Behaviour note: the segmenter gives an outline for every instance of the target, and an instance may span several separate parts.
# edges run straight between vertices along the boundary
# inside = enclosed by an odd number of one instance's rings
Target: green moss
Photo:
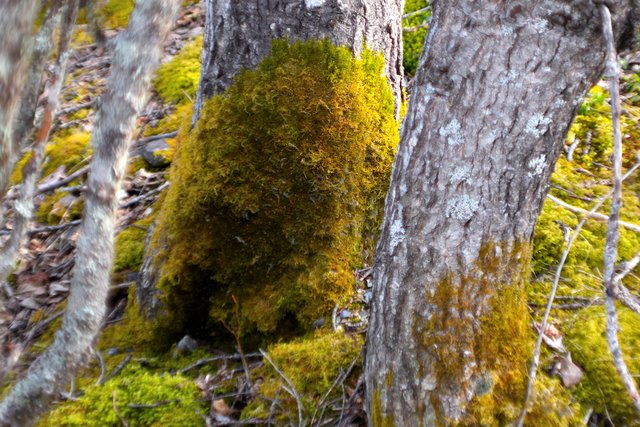
[[[134,0],[109,0],[99,12],[99,16],[103,23],[108,28],[124,28],[128,23],[129,17],[133,9],[135,2]]]
[[[101,426],[121,426],[123,423],[114,409],[114,401],[122,418],[131,426],[155,426],[159,427],[172,426],[199,426],[203,425],[202,414],[206,413],[205,406],[200,402],[198,389],[192,381],[179,375],[174,376],[153,374],[134,367],[127,367],[124,372],[101,386],[93,386],[86,389],[84,394],[78,400],[62,405],[40,421],[40,426]],[[149,405],[141,409],[132,405]]]
[[[633,406],[614,366],[606,339],[606,320],[604,307],[593,307],[581,311],[568,321],[567,325],[564,329],[567,335],[565,341],[572,354],[574,362],[584,369],[585,377],[577,386],[574,394],[585,408],[592,407],[597,414],[606,414],[615,425],[639,426],[640,424]],[[640,332],[637,315],[626,308],[619,307],[619,314],[620,330],[619,335],[622,351],[631,373],[640,373],[640,361],[637,357],[637,353],[640,348]],[[636,383],[640,388],[640,383],[636,378]]]
[[[355,360],[359,360],[346,384],[357,378],[362,368],[359,358],[363,342],[361,335],[348,335],[341,333],[319,331],[309,338],[299,339],[292,342],[277,344],[269,347],[267,353],[274,363],[292,383],[301,397],[304,408],[303,416],[309,420],[320,400],[329,389],[340,374],[341,370],[346,371]],[[283,379],[266,360],[265,366],[254,372],[254,377],[263,379],[260,388],[260,394],[267,399],[256,399],[243,410],[241,418],[268,418],[271,404],[268,400],[274,399],[278,393],[285,412],[278,414],[278,420],[287,420],[291,416],[297,417],[297,402],[289,395],[282,392]],[[343,391],[336,387],[328,398],[330,400],[340,395]]]
[[[117,235],[115,239],[115,254],[113,272],[131,271],[138,271],[142,263],[143,255],[148,228],[152,222],[151,218],[146,218],[126,228]]]
[[[419,58],[421,54],[427,32],[426,24],[429,20],[431,13],[430,11],[426,11],[407,18],[403,19],[403,28],[415,28],[415,31],[404,32],[403,37],[403,60],[404,70],[407,75],[412,76],[415,74],[417,67]],[[405,4],[404,13],[406,14],[417,11],[426,7],[430,4],[428,0],[407,0]],[[424,26],[423,29],[418,27]]]
[[[36,219],[41,223],[54,225],[63,222],[76,220],[81,218],[84,210],[84,199],[80,197],[74,198],[63,192],[56,192],[56,193],[46,196],[40,204],[35,215]]]
[[[155,89],[165,103],[170,103],[186,104],[191,102],[195,97],[200,75],[200,58],[203,40],[201,35],[192,42],[184,46],[180,52],[169,61],[158,68],[153,84]]]
[[[235,323],[233,295],[240,306],[240,328],[243,333],[277,334],[307,328],[316,319],[323,316],[354,287],[352,270],[371,258],[398,133],[393,114],[393,97],[382,74],[383,60],[367,51],[361,59],[354,59],[350,51],[323,41],[289,44],[277,40],[269,57],[265,58],[256,71],[243,71],[225,94],[207,101],[200,120],[189,137],[187,121],[183,127],[176,161],[171,171],[172,184],[160,215],[154,244],[163,250],[161,288],[168,315],[164,328],[195,331],[220,330],[220,321]],[[210,326],[202,321],[209,312]]]
[[[59,168],[63,166],[67,174],[72,173],[76,167],[85,161],[91,155],[90,138],[90,134],[86,132],[73,131],[69,133],[65,132],[53,136],[50,140],[45,149],[45,160],[43,166],[42,177],[48,176]]]

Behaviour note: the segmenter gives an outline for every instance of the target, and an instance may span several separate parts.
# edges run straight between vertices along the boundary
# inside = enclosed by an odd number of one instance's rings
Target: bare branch
[[[610,12],[606,5],[601,4],[602,25],[608,53],[606,76],[610,78],[610,89],[614,148],[613,161],[613,169],[614,177],[613,194],[606,238],[604,257],[604,277],[607,326],[606,330],[609,347],[616,367],[639,416],[640,414],[640,396],[635,381],[631,375],[624,360],[618,338],[618,316],[616,306],[616,301],[618,294],[618,284],[615,278],[615,266],[618,254],[618,249],[620,230],[620,210],[622,206],[622,139],[620,121],[621,102],[619,92],[619,78],[620,70],[618,64]]]
[[[547,199],[560,206],[566,209],[575,213],[583,214],[587,214],[591,218],[602,221],[609,221],[609,216],[593,211],[588,211],[585,209],[571,205],[551,195],[547,195]],[[632,231],[640,233],[640,225],[623,221],[618,221],[619,225]],[[607,198],[611,196],[608,194]]]
[[[291,381],[275,364],[264,350],[260,349],[260,352],[265,360],[267,360],[269,363],[285,382],[287,385],[287,387],[283,386],[284,389],[296,400],[298,408],[298,415],[299,427],[303,427],[302,405],[300,396],[295,387]]]

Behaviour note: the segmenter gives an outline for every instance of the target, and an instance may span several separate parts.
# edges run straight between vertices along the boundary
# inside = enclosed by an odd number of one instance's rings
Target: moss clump
[[[40,204],[36,212],[35,216],[38,221],[45,224],[55,225],[67,221],[73,221],[82,217],[84,206],[84,199],[80,197],[74,197],[62,192],[57,192],[51,195],[46,196]]]
[[[571,320],[566,328],[567,334],[565,341],[572,353],[574,362],[584,369],[585,377],[577,386],[574,394],[585,408],[592,407],[597,414],[606,414],[615,425],[639,426],[640,422],[624,386],[621,381],[613,362],[606,339],[606,320],[604,307],[592,307],[581,311]],[[640,361],[637,357],[637,353],[640,348],[640,332],[637,315],[626,308],[619,307],[619,314],[620,330],[619,335],[622,351],[631,373],[640,373]],[[636,378],[636,383],[639,388],[640,383]]]
[[[142,263],[146,237],[147,235],[147,229],[151,224],[152,221],[149,217],[135,223],[121,231],[115,238],[115,254],[113,271],[116,273],[126,271],[138,271]]]
[[[412,76],[415,74],[424,43],[427,32],[426,24],[429,20],[431,13],[430,11],[425,11],[418,14],[403,19],[403,28],[411,28],[414,30],[403,33],[403,47],[404,53],[403,60],[404,70],[407,75]],[[426,8],[429,4],[429,0],[407,0],[405,4],[404,13],[406,14]]]
[[[195,97],[200,75],[200,58],[203,41],[202,36],[199,36],[189,44],[185,45],[179,53],[169,61],[161,66],[157,71],[156,76],[153,82],[155,89],[165,103],[170,103],[183,104],[190,103]]]
[[[354,285],[352,271],[371,256],[398,134],[393,112],[393,97],[382,74],[383,60],[367,50],[356,60],[348,49],[331,45],[327,40],[290,44],[276,40],[270,56],[264,59],[256,71],[243,71],[226,93],[206,102],[202,116],[189,137],[186,123],[171,174],[172,184],[160,214],[154,245],[163,251],[158,258],[162,264],[160,285],[168,316],[162,330],[186,330],[192,333],[221,331],[220,322],[236,323],[234,298],[238,304],[241,333],[275,334],[307,327],[330,310]],[[216,330],[205,322],[208,313]]]
[[[124,28],[128,23],[129,17],[134,8],[135,2],[134,0],[109,0],[100,11],[97,12],[104,25],[108,28]]]
[[[149,373],[139,368],[131,367],[126,369],[120,375],[101,386],[92,386],[86,389],[84,395],[74,402],[67,403],[56,409],[40,422],[39,426],[101,426],[121,426],[123,423],[114,409],[114,399],[121,417],[131,426],[176,426],[202,426],[202,414],[206,412],[204,406],[200,401],[198,389],[192,381],[180,375],[172,376]]]
[[[340,374],[340,370],[346,371],[355,360],[357,360],[350,378],[357,378],[362,366],[359,360],[363,342],[361,335],[349,335],[324,331],[317,332],[311,337],[271,346],[267,352],[274,363],[293,384],[297,392],[301,395],[304,411],[303,416],[308,419],[313,413],[318,402],[329,389]],[[269,399],[279,398],[285,412],[278,414],[278,420],[288,420],[291,415],[297,416],[297,404],[293,397],[282,392],[283,380],[270,363],[265,360],[265,366],[254,372],[254,376],[264,378],[259,391],[264,400],[257,398],[242,411],[242,418],[269,418],[271,403]],[[335,389],[329,400],[343,391]]]
[[[86,132],[74,132],[69,134],[63,133],[52,137],[45,149],[45,160],[43,167],[42,176],[46,177],[62,166],[67,174],[73,172],[73,169],[88,158],[91,154],[90,139],[90,134]]]

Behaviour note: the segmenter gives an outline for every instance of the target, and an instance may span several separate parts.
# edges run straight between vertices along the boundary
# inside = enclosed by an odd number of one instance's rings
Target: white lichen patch
[[[525,132],[532,135],[537,138],[541,136],[545,133],[547,129],[549,124],[551,123],[551,119],[541,114],[535,114],[529,118],[525,130]]]
[[[532,19],[531,26],[539,33],[540,33],[544,32],[547,28],[547,21],[543,19],[538,18],[533,20]]]
[[[325,0],[305,0],[305,4],[307,8],[315,8],[320,7],[327,1]]]
[[[514,82],[517,80],[518,75],[516,71],[514,70],[509,70],[507,74],[506,75],[502,75],[499,79],[499,84],[501,85],[505,85],[509,83]]]
[[[392,253],[398,245],[404,240],[405,236],[405,230],[402,219],[402,211],[400,210],[396,215],[394,219],[391,223],[389,231],[390,236],[389,245]]]
[[[447,144],[455,146],[462,144],[464,141],[461,130],[461,126],[459,122],[456,118],[453,118],[446,126],[439,129],[439,135],[447,138]]]
[[[460,196],[454,197],[447,203],[446,211],[445,213],[447,217],[459,220],[465,222],[471,219],[478,209],[479,207],[479,200],[470,196],[465,194]]]
[[[450,179],[451,183],[456,184],[467,181],[469,178],[471,174],[471,167],[467,165],[463,165],[455,169],[452,174]]]
[[[528,167],[530,170],[527,174],[529,178],[540,175],[543,173],[546,165],[546,156],[547,155],[543,154],[539,156],[532,159],[528,163]]]

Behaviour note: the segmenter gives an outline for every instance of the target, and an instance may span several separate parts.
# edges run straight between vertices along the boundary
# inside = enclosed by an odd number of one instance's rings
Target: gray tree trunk
[[[5,0],[0,5],[0,194],[3,198],[11,173],[11,162],[15,155],[12,137],[12,126],[18,105],[19,94],[22,88],[24,62],[22,53],[25,41],[29,39],[35,12],[35,0]]]
[[[194,123],[198,118],[204,102],[211,97],[225,91],[233,81],[234,76],[244,68],[255,68],[263,57],[269,53],[272,39],[285,38],[296,40],[327,38],[336,44],[348,46],[358,55],[365,46],[381,53],[385,59],[386,74],[396,100],[396,115],[399,115],[404,86],[402,63],[402,38],[401,18],[405,0],[260,0],[251,2],[230,0],[205,0],[206,11],[201,76],[194,108]],[[158,263],[156,251],[148,245],[152,239],[149,235],[136,292],[140,308],[147,317],[155,317],[160,307],[157,299]]]
[[[523,284],[528,274],[529,246],[553,168],[582,97],[603,73],[606,55],[597,3],[554,0],[530,2],[480,2],[469,0],[435,2],[428,38],[421,58],[386,201],[385,218],[374,270],[374,294],[366,352],[367,406],[371,425],[478,425],[480,406],[493,399],[496,409],[523,401],[526,358],[531,349],[527,343],[528,323]],[[616,35],[619,42],[632,32],[637,2],[624,0],[608,2],[613,11]],[[521,385],[507,389],[505,382]]]
[[[0,426],[20,426],[32,424],[82,364],[103,322],[113,258],[113,239],[118,192],[128,159],[128,147],[135,125],[135,121],[146,102],[153,73],[160,61],[163,44],[175,19],[180,4],[180,0],[138,0],[127,28],[117,41],[110,78],[104,93],[92,139],[94,150],[85,198],[84,216],[77,243],[77,253],[71,289],[61,327],[51,345],[31,366],[25,378],[14,387],[0,405]]]
[[[196,101],[194,116],[198,118],[204,100],[222,92],[231,84],[235,75],[243,68],[255,68],[263,57],[269,53],[272,39],[283,38],[298,40],[328,38],[335,44],[349,46],[357,56],[362,50],[364,45],[383,54],[386,62],[386,73],[396,98],[396,112],[399,111],[403,86],[401,27],[401,18],[405,0],[261,0],[255,1],[215,0],[205,0],[206,13],[201,78]]]

